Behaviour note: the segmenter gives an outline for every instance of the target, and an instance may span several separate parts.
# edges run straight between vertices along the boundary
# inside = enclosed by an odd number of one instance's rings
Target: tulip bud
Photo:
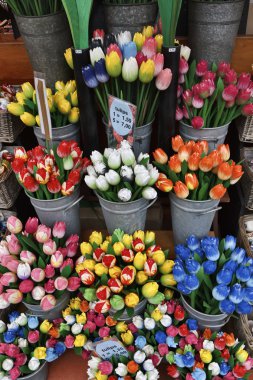
[[[70,113],[71,109],[71,104],[67,99],[63,98],[59,100],[57,104],[58,110],[64,115],[68,115]]]
[[[135,256],[134,255],[134,259],[133,264],[136,269],[140,271],[141,270],[143,270],[144,266],[145,263],[147,259],[146,254],[142,254],[141,252],[137,252]]]
[[[144,264],[144,269],[145,275],[146,273],[149,277],[153,277],[157,272],[157,265],[155,261],[151,258],[149,258]]]
[[[17,304],[21,302],[23,298],[23,294],[18,290],[14,289],[7,289],[6,294],[7,292],[5,299],[6,297],[7,302],[9,302],[11,304]]]
[[[32,292],[32,296],[34,300],[40,301],[44,296],[45,295],[45,291],[43,287],[41,286],[37,286],[33,288]]]
[[[138,77],[138,64],[135,57],[131,57],[128,59],[124,59],[123,65],[122,68],[122,76],[125,81],[130,83],[136,81]]]
[[[29,278],[31,273],[31,269],[29,264],[27,263],[20,263],[17,268],[17,275],[19,279],[24,280]]]
[[[159,288],[159,285],[155,282],[150,282],[143,285],[142,290],[142,295],[146,298],[150,298],[154,297],[157,293]]]
[[[49,294],[51,295],[45,295],[41,300],[40,305],[42,309],[42,310],[46,311],[50,310],[55,307],[56,303],[56,299],[53,295]]]
[[[12,102],[8,104],[7,107],[8,112],[16,116],[20,116],[24,114],[25,111],[23,105],[19,104],[21,103],[16,103]]]
[[[93,271],[92,273],[89,269],[85,269],[81,271],[80,272],[80,276],[82,283],[88,286],[89,286],[93,284],[95,280],[95,275],[94,277]]]
[[[51,264],[53,268],[60,268],[62,264],[64,259],[62,253],[60,251],[56,251],[51,257],[50,260],[50,264]]]
[[[30,126],[31,127],[36,125],[36,120],[34,116],[31,113],[27,112],[23,112],[25,113],[21,114],[20,118],[23,123],[27,126]]]
[[[64,53],[65,59],[67,63],[71,69],[74,69],[73,62],[72,52],[71,48],[67,48],[69,49],[66,49]]]
[[[105,60],[106,65],[106,69],[109,75],[110,76],[114,78],[120,76],[122,68],[121,64],[121,60],[119,56],[116,51],[111,51],[110,53],[106,55]]]
[[[105,172],[105,178],[109,184],[113,186],[117,186],[120,182],[121,179],[120,178],[119,174],[115,171],[110,169],[106,174]]]
[[[97,189],[103,192],[106,191],[108,191],[109,187],[109,184],[106,179],[105,176],[101,175],[99,177],[95,179],[95,182]]]
[[[104,300],[109,299],[110,295],[111,292],[109,287],[104,285],[100,286],[99,286],[96,291],[96,295],[99,300]]]
[[[64,277],[60,276],[55,279],[54,284],[55,288],[60,291],[67,289],[68,285],[68,279]]]
[[[130,201],[131,197],[132,197],[132,193],[131,190],[125,188],[120,190],[119,189],[118,196],[119,200],[123,202],[127,202]]]
[[[147,83],[151,82],[154,77],[155,71],[155,65],[153,61],[154,60],[149,59],[145,62],[142,62],[142,63],[139,70],[139,80],[143,83]]]
[[[142,196],[143,198],[148,200],[152,200],[156,198],[157,198],[157,194],[156,190],[151,187],[147,186],[149,187],[145,187],[142,192]]]
[[[53,227],[53,236],[59,239],[63,238],[65,236],[66,230],[66,223],[64,222],[55,222],[54,226]]]
[[[113,309],[118,311],[123,309],[125,307],[125,303],[123,298],[121,296],[117,295],[113,295],[110,300],[110,303]]]
[[[33,96],[34,89],[32,85],[30,84],[32,83],[26,82],[21,85],[21,87],[23,92],[26,98],[27,98],[31,99]]]
[[[10,232],[14,234],[19,234],[22,230],[23,226],[21,221],[17,218],[14,216],[10,216],[7,221],[7,228],[9,231]]]
[[[119,169],[121,165],[121,157],[120,152],[119,150],[115,150],[109,155],[108,160],[108,167],[115,170]]]
[[[80,112],[78,107],[73,107],[70,111],[70,112],[68,116],[68,121],[73,124],[77,123],[79,120],[80,116]]]
[[[113,293],[119,293],[123,290],[123,286],[121,282],[118,278],[110,278],[108,281],[108,285],[110,289]]]
[[[25,103],[26,97],[24,93],[25,92],[20,92],[19,90],[16,94],[16,98],[19,104],[24,105]]]
[[[106,313],[110,310],[111,306],[109,300],[105,300],[103,301],[98,301],[95,306],[94,310],[96,311],[94,312],[101,313]]]
[[[120,279],[122,284],[127,286],[133,283],[136,275],[136,270],[134,266],[128,266],[124,267],[121,273]]]

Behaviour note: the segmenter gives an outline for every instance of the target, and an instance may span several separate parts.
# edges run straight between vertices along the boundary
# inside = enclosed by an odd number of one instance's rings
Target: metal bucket
[[[55,81],[60,80],[65,82],[70,79],[73,75],[65,60],[64,55],[65,50],[73,45],[69,27],[66,15],[64,11],[42,16],[19,16],[15,15],[16,22],[25,44],[34,71],[45,73],[47,87],[54,88]]]
[[[80,142],[80,125],[78,124],[68,124],[68,125],[61,127],[56,128],[52,128],[52,139],[53,143],[58,145],[61,141],[66,140],[66,141],[73,140],[77,142],[80,147],[81,140]],[[33,127],[35,136],[36,136],[39,145],[44,146],[45,146],[45,135],[42,134],[41,129],[40,127]]]
[[[39,317],[43,319],[53,320],[62,317],[62,310],[63,310],[68,306],[70,298],[70,294],[67,290],[57,301],[55,307],[48,311],[43,311],[40,305],[35,305],[29,304],[23,301],[22,303],[24,304],[27,309],[26,314],[35,316]]]
[[[39,369],[28,375],[22,377],[18,377],[18,379],[16,380],[47,380],[48,374],[48,364],[49,363],[45,362],[39,367]]]
[[[202,313],[196,310],[190,306],[183,296],[181,296],[181,298],[183,306],[188,313],[190,317],[198,321],[198,324],[200,329],[209,328],[213,331],[220,331],[223,326],[229,321],[230,317],[226,314],[211,315]]]
[[[64,221],[66,224],[67,237],[73,234],[80,234],[80,207],[79,203],[83,196],[79,197],[80,191],[80,187],[78,187],[72,195],[63,197],[55,200],[42,200],[31,197],[30,195],[26,193],[30,200],[42,224],[52,227],[56,221]]]
[[[189,140],[195,140],[193,141],[201,140],[205,140],[208,142],[209,146],[209,153],[214,150],[217,149],[217,146],[224,143],[228,130],[230,123],[226,124],[226,125],[215,128],[210,128],[196,129],[189,125],[184,123],[185,122],[180,121],[180,126],[179,130],[180,134],[184,140],[188,141]]]
[[[134,308],[134,313],[132,317],[129,317],[126,311],[125,310],[119,318],[117,318],[117,321],[123,321],[128,323],[131,322],[133,317],[136,316],[140,316],[142,315],[147,303],[147,301],[148,300],[144,299]],[[109,311],[109,314],[113,317],[117,311],[111,308]]]
[[[191,54],[194,59],[198,60],[203,59],[207,60],[211,64],[214,62],[218,63],[222,61],[230,62],[235,40],[237,35],[244,4],[244,0],[216,1],[189,0],[188,20],[189,30],[189,45],[192,50]]]
[[[217,207],[219,203],[219,200],[215,200],[195,201],[187,199],[182,199],[178,198],[172,191],[169,195],[170,199],[172,226],[174,241],[174,245],[181,244],[185,244],[186,239],[188,236],[193,234],[200,238],[204,236],[208,235],[213,221],[214,216],[216,211],[218,211],[222,207]]]
[[[106,25],[106,29],[108,33],[112,33],[117,34],[123,31],[129,30],[133,34],[142,31],[143,27],[149,25],[154,25],[156,20],[157,14],[157,3],[158,2],[154,1],[147,4],[125,4],[109,5],[105,4],[104,7]]]
[[[125,233],[130,234],[134,233],[137,230],[144,230],[145,228],[147,209],[153,205],[157,199],[152,200],[149,204],[149,201],[143,198],[137,200],[132,202],[113,202],[106,200],[100,196],[95,192],[99,200],[102,210],[108,232],[111,234],[118,228],[122,229]]]

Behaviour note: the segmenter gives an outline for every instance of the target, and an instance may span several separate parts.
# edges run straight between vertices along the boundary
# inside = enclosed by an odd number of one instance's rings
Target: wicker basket
[[[16,200],[20,190],[20,187],[14,173],[11,168],[8,168],[1,177],[0,180],[0,208],[5,209],[7,209],[13,206],[13,205]]]
[[[242,177],[241,182],[242,190],[244,198],[244,206],[250,210],[253,210],[253,164],[252,166],[252,170],[249,166],[248,160],[252,160],[253,162],[253,148],[242,148],[240,151],[240,160],[243,161],[242,163],[244,174]]]
[[[2,110],[0,110],[0,142],[13,143],[24,128],[24,125],[20,119],[8,113],[8,111]]]
[[[2,220],[7,221],[7,219],[11,216],[16,216],[17,214],[17,213],[11,210],[12,211],[6,210],[0,210],[0,216],[1,222]],[[0,236],[0,241],[4,239],[5,239],[5,237],[9,234],[10,234],[7,230],[7,228],[3,236]]]
[[[243,117],[238,118],[237,123],[236,121],[239,135],[239,140],[242,142],[249,143],[253,143],[253,116],[246,117],[246,118],[242,116]]]
[[[247,315],[242,315],[241,314],[240,319],[244,333],[244,340],[245,338],[249,349],[253,352],[253,320],[250,320]]]
[[[240,245],[242,245],[246,251],[248,256],[253,257],[253,251],[251,251],[250,243],[249,242],[248,237],[245,226],[245,223],[249,221],[253,221],[253,214],[249,214],[251,215],[245,215],[240,217],[239,222],[239,241]],[[252,238],[253,240],[253,237]]]

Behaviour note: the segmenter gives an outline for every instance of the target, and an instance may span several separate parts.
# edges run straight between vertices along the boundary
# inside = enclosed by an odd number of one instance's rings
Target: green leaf
[[[126,188],[132,192],[133,192],[133,189],[130,183],[128,182],[124,182],[124,187]]]
[[[32,371],[27,367],[29,366],[24,365],[19,368],[22,374],[28,375],[26,374],[30,374],[34,371]]]
[[[129,361],[128,357],[124,356],[125,355],[120,355],[119,358],[121,363],[125,364],[126,365],[127,365]]]
[[[74,347],[74,351],[77,355],[81,356],[82,355],[82,351],[83,351],[82,347]]]
[[[114,320],[118,320],[116,319],[120,318],[124,311],[124,309],[118,311],[112,316]]]
[[[210,276],[206,275],[204,275],[203,278],[204,282],[208,287],[212,292],[213,287],[212,280],[211,282]]]
[[[200,189],[198,195],[198,200],[201,201],[207,199],[207,191],[209,187],[209,184],[208,183],[204,183]]]
[[[4,274],[5,273],[9,272],[8,268],[6,268],[1,265],[0,266],[0,273]]]
[[[66,278],[67,278],[71,275],[72,271],[72,269],[70,265],[68,265],[64,267],[61,273],[62,276]]]
[[[187,161],[183,161],[181,167],[181,171],[184,178],[186,173],[187,173],[188,167]]]
[[[131,318],[133,317],[134,313],[134,308],[128,307],[126,307],[126,311],[128,316]]]
[[[101,277],[101,284],[103,285],[107,285],[108,283],[108,276],[105,274],[104,273]]]
[[[213,61],[212,66],[211,68],[212,72],[216,72],[218,67],[217,68],[217,64],[214,62]]]
[[[193,86],[196,69],[196,65],[197,66],[196,60],[193,60],[190,66],[188,73],[188,80],[189,88],[191,88]]]
[[[173,184],[178,181],[179,181],[179,179],[176,173],[174,172],[168,167],[168,175],[169,179],[171,179],[173,183]]]
[[[112,245],[117,242],[123,241],[122,240],[124,234],[124,230],[123,232],[122,230],[118,228],[117,230],[116,228],[112,235]]]
[[[219,252],[222,253],[224,252],[225,244],[225,239],[222,239],[219,244]]]
[[[41,257],[39,257],[38,262],[38,267],[42,269],[45,269],[46,267],[46,265],[44,261]]]

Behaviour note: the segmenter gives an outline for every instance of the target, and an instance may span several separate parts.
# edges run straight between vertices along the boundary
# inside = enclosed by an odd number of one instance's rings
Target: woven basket
[[[247,344],[250,350],[253,352],[253,320],[250,320],[247,315],[241,315],[240,318],[242,326],[244,333],[244,339],[246,339]]]
[[[246,117],[246,118],[242,116],[243,117],[238,118],[237,123],[236,121],[239,135],[239,140],[242,142],[249,143],[253,143],[253,116]]]
[[[11,216],[16,216],[17,214],[16,212],[7,210],[0,210],[0,216],[1,220],[7,221],[7,219]],[[5,234],[2,236],[0,236],[0,241],[4,239],[5,239],[5,237],[9,234],[10,234],[8,230],[6,228]]]
[[[252,170],[249,166],[248,160],[253,160],[253,148],[242,148],[240,151],[240,160],[243,161],[242,163],[244,174],[241,179],[242,193],[243,191],[244,200],[244,206],[250,210],[253,210],[253,165],[251,166]]]
[[[253,214],[249,214],[251,215],[245,215],[240,217],[239,222],[239,241],[240,245],[242,245],[246,251],[248,256],[253,257],[253,251],[251,251],[250,244],[248,238],[247,231],[246,233],[245,223],[249,221],[253,221]],[[252,238],[253,240],[253,237]]]
[[[13,205],[16,200],[20,190],[20,187],[14,173],[11,168],[8,168],[1,177],[0,180],[0,208],[5,209],[7,209],[13,206]]]
[[[0,110],[0,142],[13,143],[24,128],[24,125],[20,119],[8,113],[8,111],[2,110]]]

